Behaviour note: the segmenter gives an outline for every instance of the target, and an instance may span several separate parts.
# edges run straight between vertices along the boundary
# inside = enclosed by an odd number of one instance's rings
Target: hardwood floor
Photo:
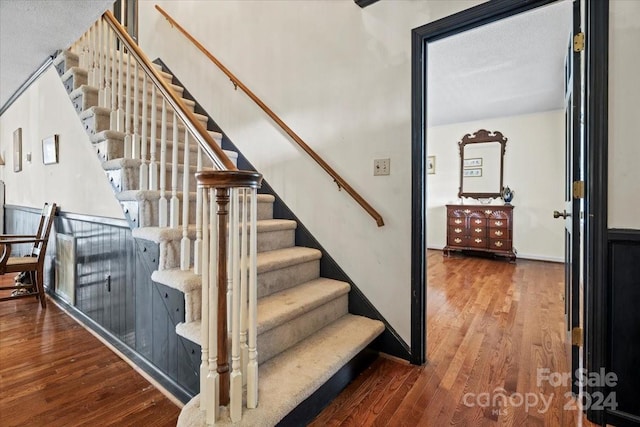
[[[102,426],[107,425],[130,426],[175,426],[180,409],[114,353],[49,300],[46,309],[42,310],[34,297],[0,302],[0,426]],[[13,273],[0,277],[0,283],[9,284],[13,281]]]
[[[576,410],[565,410],[565,405],[572,407],[572,400],[564,394],[571,390],[569,382],[554,387],[546,380],[538,381],[537,369],[548,369],[549,373],[568,373],[569,347],[565,342],[564,303],[564,266],[560,264],[521,260],[514,264],[503,261],[471,257],[443,258],[441,251],[428,251],[427,331],[427,365],[417,368],[401,361],[381,357],[341,393],[313,422],[312,426],[555,426],[593,426]]]

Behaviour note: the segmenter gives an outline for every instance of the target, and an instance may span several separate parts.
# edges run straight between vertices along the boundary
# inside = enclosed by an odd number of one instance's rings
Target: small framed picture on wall
[[[20,172],[22,169],[22,128],[17,128],[13,133],[13,162],[14,172]]]
[[[435,156],[428,156],[427,161],[427,173],[430,174],[435,174],[435,169],[436,163]]]
[[[58,163],[58,135],[53,135],[42,140],[42,144],[43,162],[45,165]]]

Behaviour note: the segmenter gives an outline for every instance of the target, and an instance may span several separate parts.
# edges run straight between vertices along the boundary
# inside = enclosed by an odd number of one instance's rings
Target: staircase
[[[128,77],[123,88],[127,95],[137,90],[140,96],[130,97],[126,109],[131,120],[126,130],[114,130],[113,109],[99,105],[101,87],[91,86],[91,71],[81,66],[81,52],[63,51],[54,62],[80,120],[96,153],[131,226],[133,237],[158,245],[158,269],[152,273],[151,280],[184,293],[184,321],[176,326],[176,334],[201,345],[202,277],[197,259],[199,234],[194,173],[198,170],[213,169],[215,165],[196,143],[185,141],[185,128],[168,119],[163,121],[163,101],[144,90],[151,83],[138,74],[134,61],[111,48],[104,75],[115,85],[116,69],[121,66]],[[254,409],[243,408],[241,421],[236,425],[275,426],[372,342],[385,328],[380,321],[348,314],[349,283],[320,277],[321,251],[295,245],[296,221],[273,218],[274,195],[258,194],[257,199],[257,356],[259,367],[258,406]],[[205,426],[205,413],[200,408],[200,395],[196,395],[183,409],[178,422],[179,426]],[[147,174],[160,161],[175,155],[187,164],[170,163],[166,165],[166,179]],[[182,96],[183,88],[172,83],[172,76],[153,65],[178,97]],[[216,424],[231,424],[227,409],[223,407]],[[163,134],[167,146],[158,152],[153,142]],[[209,135],[220,145],[222,134],[209,131]],[[196,118],[206,127],[208,116],[195,114]],[[172,211],[172,220],[163,219],[163,209]],[[195,102],[182,98],[183,103],[193,111]],[[131,148],[132,137],[140,142],[137,148]],[[225,152],[233,162],[238,153]],[[157,180],[155,189],[146,181]],[[182,191],[177,191],[175,181],[180,182]]]

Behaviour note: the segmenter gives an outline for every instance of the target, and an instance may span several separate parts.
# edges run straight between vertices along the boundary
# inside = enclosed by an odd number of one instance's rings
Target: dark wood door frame
[[[585,95],[588,100],[585,113],[585,194],[585,240],[584,276],[586,321],[585,326],[585,362],[588,370],[596,370],[605,364],[605,344],[604,323],[606,312],[605,296],[607,273],[607,214],[608,86],[608,30],[609,9],[608,0],[586,0],[585,19],[586,51]],[[417,28],[412,31],[412,227],[411,306],[411,363],[422,364],[426,362],[426,145],[426,106],[427,94],[426,71],[428,43],[550,3],[555,0],[493,0]],[[588,414],[597,422],[602,422],[602,413]]]

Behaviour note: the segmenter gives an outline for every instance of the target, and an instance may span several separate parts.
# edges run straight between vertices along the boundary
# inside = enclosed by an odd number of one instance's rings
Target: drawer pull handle
[[[458,228],[456,228],[455,227],[454,232],[459,234],[460,233],[462,232],[462,229]]]
[[[454,220],[454,223],[457,224],[461,224],[462,222],[462,220],[461,219],[458,219]]]
[[[502,236],[504,233],[500,230],[496,230],[495,233],[496,236]]]
[[[496,243],[495,241],[495,246],[499,247],[503,246],[503,243],[501,241],[497,241]]]
[[[475,241],[477,243],[481,243],[482,241],[482,239],[478,238],[476,238]]]
[[[485,214],[489,215],[494,211],[489,210],[485,210]]]
[[[459,238],[455,238],[454,241],[456,243],[460,243],[463,241]]]
[[[497,226],[502,226],[503,224],[503,222],[501,221],[496,221],[495,224]]]
[[[482,222],[482,220],[480,219],[476,219],[475,222],[477,224],[481,224]]]
[[[475,231],[477,233],[481,233],[482,231],[482,229],[480,228],[476,228]]]

